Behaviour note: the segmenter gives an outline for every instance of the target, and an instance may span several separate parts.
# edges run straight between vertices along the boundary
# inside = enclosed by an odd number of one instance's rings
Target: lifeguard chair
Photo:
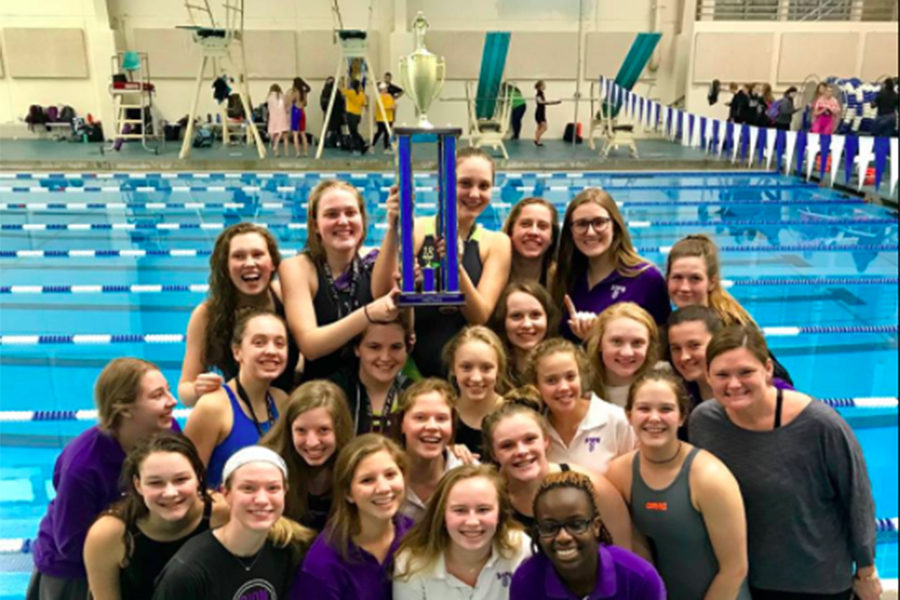
[[[192,31],[193,41],[201,47],[202,55],[197,75],[195,92],[188,115],[188,123],[179,157],[183,159],[190,155],[193,140],[194,124],[200,95],[206,76],[206,64],[211,61],[213,77],[208,80],[213,81],[225,74],[234,80],[244,111],[248,133],[253,137],[260,158],[265,158],[266,154],[265,146],[251,117],[252,111],[250,106],[246,72],[246,61],[243,43],[244,21],[244,0],[224,0],[225,17],[223,27],[218,24],[207,0],[202,0],[202,5],[197,4],[198,0],[184,0],[192,25],[179,27]],[[219,102],[219,111],[221,115],[223,143],[228,144],[230,136],[225,102]]]
[[[374,73],[368,54],[368,30],[350,29],[345,30],[338,0],[332,0],[332,12],[334,24],[334,41],[340,45],[340,52],[334,76],[334,84],[331,91],[316,152],[316,159],[321,159],[337,93],[340,93],[339,84],[342,73],[347,65],[357,64],[360,69],[362,91],[365,95],[368,81],[365,75]],[[387,114],[375,84],[374,100],[383,114]],[[372,138],[373,120],[372,110],[369,110],[367,120],[369,131],[368,139]],[[373,6],[373,1],[370,1],[368,11],[368,28],[371,29]],[[390,140],[393,136],[391,124],[386,122],[387,133]]]
[[[155,87],[150,79],[149,58],[146,52],[124,51],[111,56],[111,70],[113,77],[109,90],[114,106],[114,126],[115,134],[111,147],[117,150],[122,140],[139,139],[143,148],[158,155],[158,144],[163,137],[159,121],[154,111],[153,98]],[[151,138],[158,143],[153,147],[147,146]]]

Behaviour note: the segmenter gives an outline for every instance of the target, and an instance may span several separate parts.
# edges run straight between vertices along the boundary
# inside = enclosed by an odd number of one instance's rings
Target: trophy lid
[[[415,44],[416,50],[426,50],[425,45],[425,35],[430,26],[430,25],[423,12],[419,11],[413,22],[412,27],[414,31],[415,39]]]

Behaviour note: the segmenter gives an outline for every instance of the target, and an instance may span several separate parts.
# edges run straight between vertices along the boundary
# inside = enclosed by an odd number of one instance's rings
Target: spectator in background
[[[342,90],[346,104],[345,114],[348,127],[350,131],[351,145],[354,152],[365,153],[368,148],[364,140],[359,132],[359,128],[363,111],[367,103],[365,94],[359,79],[353,79],[350,83],[349,87]]]
[[[396,106],[396,101],[404,95],[404,89],[392,83],[392,75],[389,71],[384,74],[384,79],[382,83],[387,86],[387,92],[392,98],[394,100],[393,105]],[[396,109],[391,109],[389,113],[391,130],[393,130],[396,114]]]
[[[375,147],[383,134],[384,140],[383,145],[385,153],[393,152],[390,143],[390,134],[388,128],[388,124],[393,125],[395,109],[395,101],[393,97],[389,92],[388,85],[383,82],[378,85],[378,89],[380,100],[380,104],[376,104],[376,119],[377,131],[371,145]]]
[[[898,94],[895,90],[894,80],[889,78],[884,81],[881,89],[876,96],[871,105],[876,108],[876,118],[872,128],[872,134],[875,136],[893,136],[897,135],[897,126]]]
[[[767,108],[764,97],[764,88],[762,83],[755,83],[750,90],[748,100],[748,106],[747,117],[745,122],[751,125],[762,126],[767,125],[766,108]]]
[[[517,141],[520,137],[522,124],[522,120],[526,112],[527,107],[525,99],[520,89],[516,86],[512,84],[504,84],[509,86],[509,91],[512,103],[511,120],[512,134],[510,138]]]
[[[782,99],[777,102],[777,112],[774,121],[774,128],[787,131],[791,129],[791,124],[795,113],[803,109],[801,108],[796,108],[794,102],[798,90],[795,86],[791,86],[786,90]]]
[[[728,120],[736,124],[742,124],[747,122],[747,114],[749,107],[749,97],[747,93],[747,89],[745,85],[732,82],[729,87],[733,95],[731,103],[729,105],[729,111]]]
[[[306,115],[305,108],[307,104],[308,95],[311,90],[310,86],[300,77],[293,78],[293,84],[287,95],[287,100],[290,106],[290,129],[292,133],[294,150],[296,156],[300,156],[300,141],[302,138],[303,153],[304,157],[308,155],[308,142],[306,138]]]
[[[835,97],[834,99],[832,87],[823,81],[817,87],[817,96],[812,105],[813,113],[813,121],[811,129],[811,133],[824,134],[831,134],[834,130],[839,118],[841,108],[839,103]]]
[[[346,121],[345,114],[346,110],[344,96],[342,93],[335,94],[334,105],[328,123],[325,136],[325,145],[329,147],[339,147],[341,138],[341,130]],[[323,119],[327,114],[329,102],[335,83],[334,77],[328,77],[325,82],[320,98],[320,103],[323,113]],[[343,85],[339,85],[339,90]]]

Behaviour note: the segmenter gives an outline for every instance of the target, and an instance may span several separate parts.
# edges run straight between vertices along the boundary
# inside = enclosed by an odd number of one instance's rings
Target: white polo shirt
[[[636,438],[623,409],[592,394],[588,410],[570,444],[566,445],[556,430],[551,427],[550,434],[550,445],[547,455],[550,462],[574,464],[602,476],[607,471],[609,462],[614,458],[636,448]]]
[[[418,523],[425,514],[426,510],[426,503],[419,498],[412,488],[408,486],[404,502],[399,511],[400,513]],[[453,469],[463,465],[463,462],[448,450],[444,450],[444,474]]]
[[[490,557],[480,573],[473,588],[447,572],[444,554],[440,556],[431,569],[416,572],[407,580],[393,579],[393,600],[509,600],[509,588],[513,574],[521,563],[531,555],[531,540],[529,535],[517,530],[514,534],[519,544],[518,551],[510,558],[501,557],[495,546]],[[395,573],[404,567],[409,558],[407,554],[401,554],[396,559]]]

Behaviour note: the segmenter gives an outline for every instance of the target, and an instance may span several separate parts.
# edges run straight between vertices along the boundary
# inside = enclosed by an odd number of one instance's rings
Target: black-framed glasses
[[[572,221],[571,228],[574,233],[581,235],[587,233],[589,227],[593,228],[596,231],[602,231],[609,227],[612,221],[611,217],[605,217],[601,216],[590,219],[580,219]]]
[[[590,519],[582,519],[572,519],[563,523],[548,520],[546,521],[538,521],[536,525],[537,534],[541,537],[548,538],[552,538],[557,536],[563,527],[572,535],[581,535],[588,531],[593,521]]]

